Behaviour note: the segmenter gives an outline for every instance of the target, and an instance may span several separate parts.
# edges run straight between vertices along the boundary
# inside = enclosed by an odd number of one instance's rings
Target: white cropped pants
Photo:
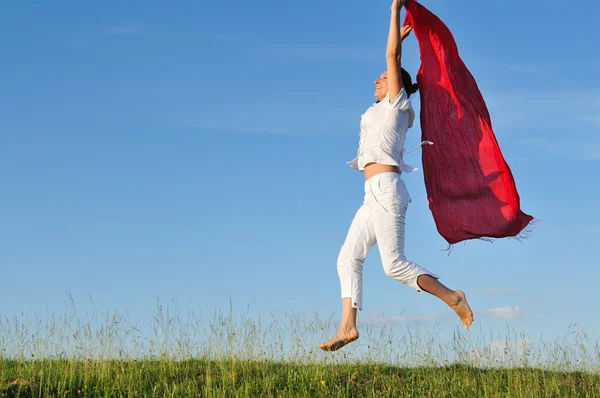
[[[398,173],[391,172],[377,174],[365,181],[365,191],[364,202],[355,215],[340,251],[337,263],[337,268],[340,281],[342,298],[352,298],[352,307],[362,310],[362,276],[363,264],[367,254],[377,242],[384,271],[387,276],[412,288],[420,293],[421,289],[416,280],[420,275],[427,274],[439,280],[436,275],[406,259],[405,252],[405,216],[410,198],[404,182]]]

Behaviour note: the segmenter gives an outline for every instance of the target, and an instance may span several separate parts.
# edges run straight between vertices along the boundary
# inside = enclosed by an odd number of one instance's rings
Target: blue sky
[[[4,315],[43,310],[63,312],[68,290],[78,306],[130,311],[135,316],[150,317],[156,309],[156,297],[165,302],[176,298],[181,308],[228,309],[231,301],[236,309],[278,314],[288,311],[338,318],[340,301],[335,261],[352,217],[362,201],[363,179],[345,163],[355,157],[360,116],[373,101],[373,80],[383,71],[390,2],[285,2],[270,0],[247,2],[165,1],[82,3],[10,2],[0,15],[1,83],[0,98],[0,265],[3,271],[0,311]],[[508,325],[531,336],[561,337],[573,323],[590,332],[598,326],[598,237],[600,230],[598,175],[600,168],[600,48],[597,44],[599,4],[587,0],[566,8],[563,3],[524,1],[517,6],[468,0],[460,4],[431,0],[422,3],[443,20],[455,36],[461,56],[476,79],[490,110],[497,139],[516,179],[524,211],[542,220],[530,240],[459,243],[449,257],[427,206],[422,172],[404,176],[413,201],[407,215],[407,255],[440,276],[449,287],[465,290],[476,316],[475,329],[501,331]],[[376,248],[366,260],[363,322],[379,316],[401,324],[437,325],[447,337],[459,324],[444,304],[385,278]],[[403,65],[414,77],[419,65],[417,44],[413,36],[404,45]],[[407,135],[407,148],[421,141],[418,123]],[[420,165],[420,150],[409,154],[407,163]]]

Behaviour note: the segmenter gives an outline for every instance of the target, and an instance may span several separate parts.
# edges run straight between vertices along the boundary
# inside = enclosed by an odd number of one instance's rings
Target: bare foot
[[[346,331],[341,329],[327,342],[319,345],[319,349],[320,348],[325,351],[334,351],[338,350],[347,344],[353,342],[359,338],[359,332],[354,328]]]
[[[473,314],[471,309],[467,302],[466,297],[464,292],[460,290],[457,290],[456,293],[458,297],[458,300],[456,304],[451,306],[457,314],[461,320],[465,328],[469,328],[473,322]]]

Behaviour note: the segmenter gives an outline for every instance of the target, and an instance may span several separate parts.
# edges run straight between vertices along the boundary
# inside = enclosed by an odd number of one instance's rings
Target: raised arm
[[[391,16],[387,47],[386,51],[387,71],[387,77],[389,93],[389,101],[392,102],[397,96],[403,88],[403,85],[400,71],[401,69],[402,42],[410,33],[412,27],[406,27],[400,28],[400,18],[401,10],[407,0],[393,0],[391,11]]]

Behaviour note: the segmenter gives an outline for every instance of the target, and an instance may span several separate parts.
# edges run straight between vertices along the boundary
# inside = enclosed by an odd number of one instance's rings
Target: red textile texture
[[[520,199],[512,173],[502,154],[492,128],[490,115],[475,80],[461,59],[454,39],[450,31],[441,20],[415,0],[410,0],[404,5],[407,12],[404,24],[411,24],[420,49],[421,64],[417,74],[421,105],[420,118],[423,140],[432,141],[433,145],[424,146],[422,154],[423,170],[429,205],[438,231],[450,245],[469,239],[482,239],[512,237],[519,237],[534,219],[520,210]]]

